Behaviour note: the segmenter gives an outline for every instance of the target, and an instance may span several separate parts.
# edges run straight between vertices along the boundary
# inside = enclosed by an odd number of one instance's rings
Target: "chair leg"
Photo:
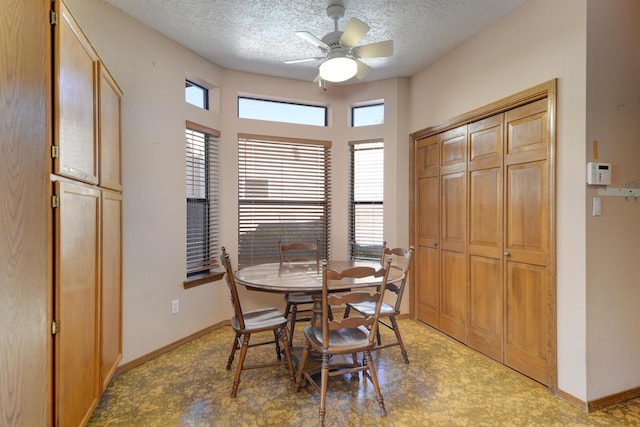
[[[291,354],[291,350],[288,344],[289,340],[288,338],[286,324],[281,329],[279,334],[282,341],[283,347],[284,347],[285,357],[287,361],[290,378],[293,383],[295,380],[295,376],[294,371]]]
[[[307,340],[304,346],[296,377],[295,389],[296,393],[304,384],[303,378],[303,374],[306,363],[308,359],[310,349],[310,345]]]
[[[383,345],[381,343],[380,326],[379,324],[377,330],[376,328],[376,333],[377,345],[379,346]]]
[[[320,426],[325,426],[326,401],[327,391],[328,386],[329,366],[329,356],[326,352],[322,354],[321,371],[321,381],[319,419]]]
[[[230,370],[234,359],[235,353],[237,349],[238,345],[239,334],[237,332],[233,341],[233,345],[230,354],[226,368],[226,370]]]
[[[291,316],[290,323],[289,344],[291,347],[295,328],[295,325],[297,317],[297,304],[292,304]]]
[[[370,351],[365,351],[363,356],[366,363],[368,367],[369,375],[374,386],[375,391],[377,400],[379,405],[381,417],[387,415],[382,394],[379,385],[376,371],[374,362]]]
[[[281,361],[281,354],[280,343],[278,333],[275,329],[273,330],[275,346],[276,350],[277,358],[278,361]]]
[[[401,352],[405,362],[405,364],[409,364],[409,360],[407,352],[404,346],[395,316],[390,316],[390,318],[393,328],[393,330],[396,336],[399,345],[401,349]]]
[[[240,357],[239,359],[235,377],[231,394],[231,397],[234,398],[236,397],[237,391],[239,385],[241,372],[242,372],[244,362],[249,344],[250,334],[244,334],[241,349]]]

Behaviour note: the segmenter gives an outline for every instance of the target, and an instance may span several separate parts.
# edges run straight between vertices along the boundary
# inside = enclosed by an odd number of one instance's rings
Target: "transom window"
[[[349,188],[350,192],[349,209],[349,254],[352,259],[374,260],[379,259],[384,238],[383,219],[384,149],[383,141],[350,142],[350,177]]]
[[[352,127],[356,127],[383,124],[384,122],[384,103],[377,103],[368,105],[354,106],[351,109],[351,123]]]
[[[238,191],[239,207],[239,258],[238,263],[240,267],[267,262],[279,262],[278,242],[315,242],[319,239],[321,257],[327,257],[329,250],[330,222],[330,143],[326,141],[296,140],[244,135],[239,135]]]
[[[281,101],[277,101],[244,97],[238,97],[238,118],[263,120],[307,125],[322,126],[327,126],[327,107],[323,106],[301,104]]]
[[[207,110],[209,109],[209,96],[208,89],[202,86],[192,82],[188,80],[185,80],[185,101],[200,108]]]

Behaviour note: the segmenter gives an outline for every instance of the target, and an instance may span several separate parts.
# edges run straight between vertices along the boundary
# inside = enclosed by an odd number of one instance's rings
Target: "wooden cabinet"
[[[122,214],[122,193],[106,190],[101,190],[101,261],[100,312],[100,356],[99,367],[101,392],[106,388],[116,369],[122,355]]]
[[[3,0],[0,9],[0,20],[3,24],[0,39],[0,103],[1,107],[0,134],[0,324],[2,328],[0,335],[0,427],[52,425],[52,382],[51,367],[52,359],[51,313],[52,307],[52,251],[51,188],[48,180],[51,170],[51,158],[48,150],[51,137],[52,88],[51,83],[51,29],[47,21],[50,5],[50,0]]]
[[[100,256],[99,238],[100,216],[100,189],[81,183],[55,181],[55,193],[59,197],[58,207],[54,210],[55,222],[55,293],[56,309],[54,313],[58,327],[54,342],[55,377],[55,408],[57,423],[61,426],[77,426],[86,424],[99,398],[98,371],[99,328],[98,315],[98,303]]]
[[[417,253],[414,271],[416,317],[475,349],[545,384],[551,380],[550,353],[554,354],[550,326],[553,313],[550,308],[553,289],[550,282],[552,250],[551,241],[554,191],[551,186],[551,137],[548,97],[513,107],[478,120],[472,120],[442,132],[415,139],[413,156],[415,205],[413,232]]]
[[[56,0],[57,23],[54,27],[53,89],[54,129],[52,146],[54,195],[58,201],[54,211],[54,303],[53,314],[58,330],[53,342],[54,354],[54,422],[62,426],[77,426],[86,424],[115,371],[122,354],[122,240],[121,113],[122,92],[63,2]]]

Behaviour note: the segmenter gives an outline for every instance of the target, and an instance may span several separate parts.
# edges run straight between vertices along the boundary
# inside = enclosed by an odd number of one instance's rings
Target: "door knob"
[[[511,253],[510,255],[510,252],[506,252],[504,253],[505,257],[510,257]]]

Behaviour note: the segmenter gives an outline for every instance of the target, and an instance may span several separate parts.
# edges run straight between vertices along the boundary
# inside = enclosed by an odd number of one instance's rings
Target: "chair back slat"
[[[318,239],[315,243],[301,242],[294,242],[283,245],[282,241],[278,241],[280,261],[281,264],[288,262],[314,262],[318,265],[320,261],[320,243]]]
[[[399,313],[405,286],[412,261],[414,252],[414,246],[410,246],[409,250],[400,247],[394,248],[387,248],[387,242],[384,241],[381,259],[381,264],[383,264],[390,259],[391,263],[391,268],[397,268],[401,270],[403,274],[403,280],[398,284],[387,284],[387,291],[393,292],[397,295],[394,307],[395,311]]]
[[[227,285],[229,289],[230,293],[230,297],[231,303],[233,307],[234,313],[239,323],[240,329],[245,329],[245,324],[242,310],[240,300],[238,294],[237,288],[229,255],[226,251],[226,247],[222,247],[222,253],[220,257],[222,265],[223,265],[226,271],[226,277]]]
[[[369,337],[369,344],[373,345],[376,335],[378,321],[383,298],[387,285],[390,260],[380,269],[362,266],[350,268],[342,271],[329,270],[326,259],[323,263],[322,309],[322,336],[324,349],[329,347],[329,331],[345,328],[356,328],[360,326],[366,327],[370,330]],[[329,319],[329,307],[333,305],[340,305],[347,302],[351,303],[368,301],[376,303],[376,310],[374,316],[356,316],[345,319]],[[372,289],[372,293],[362,292],[349,292],[339,295],[329,293],[331,280],[351,281],[361,281],[369,277],[373,283],[382,277],[381,284]]]

